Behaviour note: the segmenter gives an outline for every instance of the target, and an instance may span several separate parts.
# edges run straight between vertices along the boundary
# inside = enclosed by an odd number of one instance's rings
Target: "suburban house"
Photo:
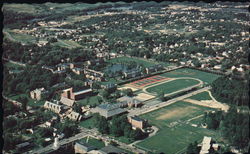
[[[118,106],[110,104],[101,104],[95,108],[92,112],[97,113],[98,113],[102,116],[106,118],[109,118],[113,116],[121,114],[126,112],[126,110],[121,108]]]
[[[76,142],[74,146],[75,153],[78,153],[83,154],[88,153],[88,152],[96,149],[96,148],[86,143],[80,142]]]
[[[40,100],[49,92],[47,91],[43,88],[38,88],[40,89],[36,89],[30,92],[30,96],[31,98],[39,101]]]
[[[146,74],[148,74],[159,71],[163,69],[163,66],[160,64],[156,64],[158,65],[151,66],[146,68]]]
[[[139,107],[137,106],[141,105],[142,102],[139,100],[132,97],[126,96],[124,96],[117,99],[117,101],[121,103],[119,103],[120,105],[120,107],[127,107],[127,106],[131,108],[132,107]]]
[[[85,98],[87,96],[91,95],[92,93],[92,89],[87,89],[76,92],[73,92],[73,88],[69,88],[64,90],[63,91],[61,95],[61,100],[62,98],[62,97],[70,99],[76,101],[74,100],[79,100]],[[64,99],[62,100],[66,100],[68,101],[70,100]]]
[[[145,128],[147,121],[136,116],[128,116],[128,121],[132,126],[132,128],[137,128],[141,129]]]
[[[47,101],[46,101],[44,105],[44,108],[51,110],[56,113],[61,113],[62,109],[62,105],[55,104],[51,102]]]
[[[136,77],[141,75],[141,70],[139,69],[135,69],[137,70],[128,71],[124,71],[123,74],[123,78],[127,79]]]

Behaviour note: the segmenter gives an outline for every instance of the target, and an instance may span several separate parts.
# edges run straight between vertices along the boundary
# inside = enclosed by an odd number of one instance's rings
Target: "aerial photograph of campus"
[[[250,25],[249,2],[241,2],[219,1],[215,2],[167,1],[102,2],[89,3],[85,2],[63,3],[46,2],[42,3],[10,3],[6,1],[2,6],[3,17],[2,68],[3,75],[2,86],[2,111],[3,120],[2,124],[3,154],[165,154],[240,154],[249,153],[250,146],[249,133],[249,29]]]

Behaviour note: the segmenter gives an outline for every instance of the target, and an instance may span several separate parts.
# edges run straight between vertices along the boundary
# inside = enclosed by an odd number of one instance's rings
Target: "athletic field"
[[[176,103],[160,109],[140,116],[141,117],[148,120],[149,124],[156,126],[160,129],[155,136],[146,139],[135,145],[143,149],[147,149],[153,153],[158,153],[162,152],[170,154],[174,154],[184,152],[189,143],[196,141],[200,142],[204,136],[217,137],[217,132],[213,131],[203,128],[193,126],[192,124],[196,124],[201,121],[205,112],[214,110],[213,109],[196,105],[190,103],[182,102],[178,102]],[[191,122],[194,121],[194,123]]]

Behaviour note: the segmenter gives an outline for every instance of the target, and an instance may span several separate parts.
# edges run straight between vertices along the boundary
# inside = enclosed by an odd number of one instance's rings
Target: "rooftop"
[[[93,89],[84,89],[86,90],[77,91],[79,92],[74,92],[74,95],[78,95],[83,94],[89,92],[93,91],[91,90]]]
[[[117,153],[118,154],[125,153],[122,149],[115,147],[111,145],[108,145],[108,146],[101,148],[100,151],[105,154],[112,153]]]

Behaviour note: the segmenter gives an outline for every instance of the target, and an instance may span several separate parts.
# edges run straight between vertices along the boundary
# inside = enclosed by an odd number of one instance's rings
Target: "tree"
[[[101,92],[101,96],[106,99],[108,98],[110,94],[107,90],[104,90]]]
[[[161,101],[165,101],[165,99],[164,95],[165,95],[163,91],[162,90],[159,94],[158,92],[158,96]]]
[[[19,97],[17,100],[22,103],[22,108],[25,112],[27,110],[28,98],[26,97]]]
[[[189,154],[198,154],[200,151],[199,147],[197,146],[198,144],[196,140],[194,143],[191,143],[188,145],[186,153]]]
[[[134,95],[132,89],[130,88],[126,88],[128,89],[123,90],[123,93],[127,96],[133,96]]]
[[[130,138],[134,140],[138,140],[142,139],[146,137],[146,134],[143,133],[142,130],[137,128],[137,129],[131,132],[130,137]]]

